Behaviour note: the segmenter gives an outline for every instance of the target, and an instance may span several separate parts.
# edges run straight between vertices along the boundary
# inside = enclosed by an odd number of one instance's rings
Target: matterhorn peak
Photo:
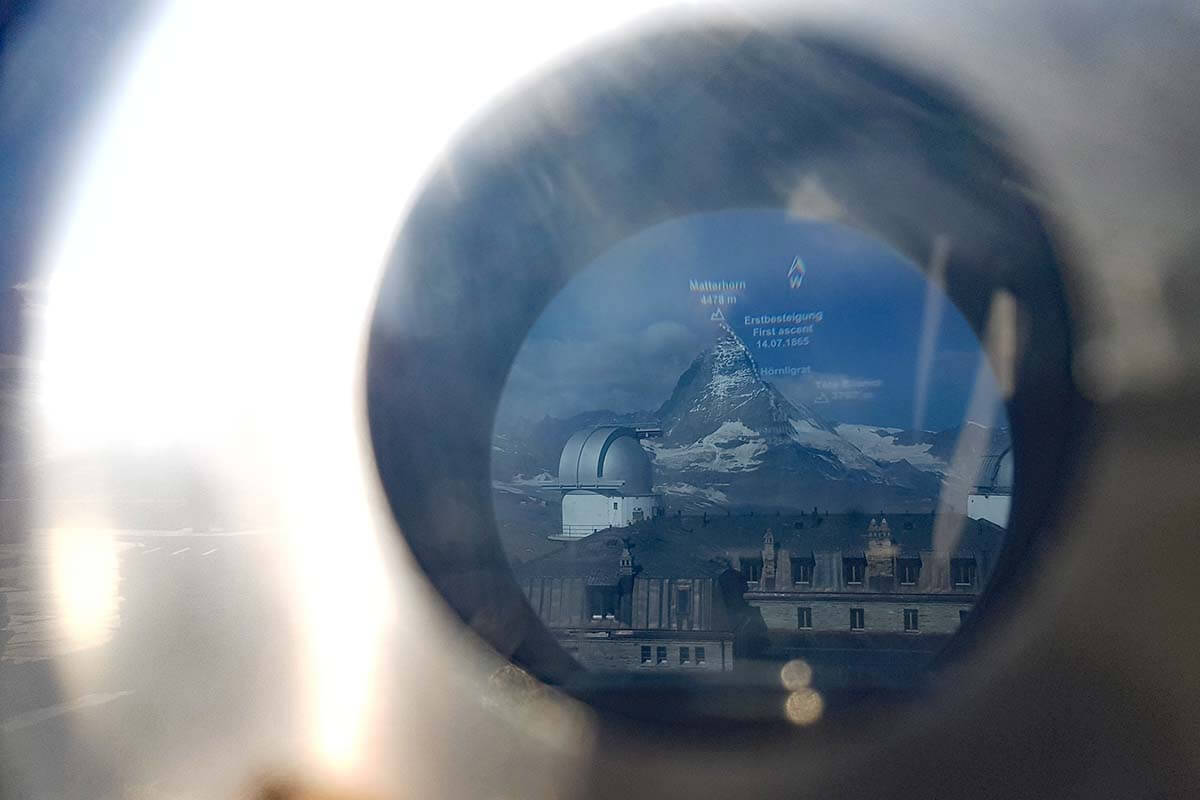
[[[717,340],[697,356],[691,365],[680,377],[671,396],[659,410],[658,417],[662,422],[669,438],[685,437],[691,442],[717,428],[724,422],[759,416],[755,411],[767,405],[772,390],[759,376],[758,366],[748,346],[730,326],[721,324]]]
[[[719,332],[716,345],[726,344],[730,346],[736,346],[741,348],[749,355],[749,348],[735,330],[726,323],[722,322],[719,325]]]
[[[758,365],[750,349],[737,333],[727,325],[721,324],[722,333],[711,347],[700,355],[698,360],[702,361],[711,360],[713,371],[728,374],[741,371],[746,372],[745,378],[759,380]]]

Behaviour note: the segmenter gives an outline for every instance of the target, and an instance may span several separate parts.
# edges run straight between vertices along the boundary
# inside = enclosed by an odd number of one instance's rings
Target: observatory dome
[[[1002,447],[996,447],[982,460],[977,487],[977,491],[994,494],[1011,494],[1013,487],[1013,454],[1010,444]]]
[[[650,495],[652,490],[652,466],[649,456],[639,443],[638,435],[634,429],[621,426],[602,426],[578,431],[570,437],[565,445],[560,459],[559,482],[563,487],[592,488],[606,488],[615,490],[624,495]]]

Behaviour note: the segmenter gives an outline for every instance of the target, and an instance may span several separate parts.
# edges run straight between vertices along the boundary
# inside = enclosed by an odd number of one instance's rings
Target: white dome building
[[[972,519],[985,519],[1003,527],[1007,526],[1010,513],[1013,487],[1013,453],[1010,445],[995,448],[982,460],[978,481],[968,496],[967,505],[967,516]]]
[[[578,431],[569,438],[560,457],[558,483],[550,485],[563,491],[562,503],[563,521],[561,539],[579,539],[606,528],[624,527],[662,514],[662,497],[653,493],[653,471],[650,457],[640,444],[640,439],[661,435],[661,429],[617,426],[599,426]]]

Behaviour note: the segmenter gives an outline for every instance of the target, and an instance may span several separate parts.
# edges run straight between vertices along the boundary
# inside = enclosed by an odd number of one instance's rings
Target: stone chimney
[[[772,529],[768,528],[765,534],[763,542],[762,559],[763,564],[760,585],[765,589],[774,589],[776,581],[776,548]]]
[[[623,577],[631,577],[633,574],[633,558],[628,546],[624,546],[621,552],[620,559],[619,575]]]
[[[867,530],[868,544],[866,555],[868,564],[868,584],[873,591],[890,591],[894,589],[895,567],[895,560],[900,551],[891,537],[891,529],[886,519],[881,516],[879,522],[872,518]]]

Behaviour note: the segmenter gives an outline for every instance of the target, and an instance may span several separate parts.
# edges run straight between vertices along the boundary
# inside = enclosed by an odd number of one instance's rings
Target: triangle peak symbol
[[[718,308],[710,315],[710,320],[720,322],[724,322],[725,318],[721,310]]]

